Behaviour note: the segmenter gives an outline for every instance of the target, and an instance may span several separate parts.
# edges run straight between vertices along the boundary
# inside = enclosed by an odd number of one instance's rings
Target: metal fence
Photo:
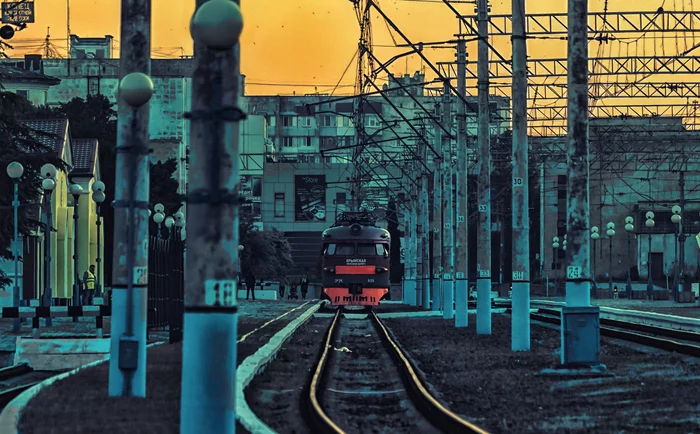
[[[184,307],[184,241],[180,240],[179,235],[176,234],[167,238],[151,237],[149,244],[149,270],[148,293],[148,331],[169,331],[169,337],[170,343],[182,341],[182,330]]]

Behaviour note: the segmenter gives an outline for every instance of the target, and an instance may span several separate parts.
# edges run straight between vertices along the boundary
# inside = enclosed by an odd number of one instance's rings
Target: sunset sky
[[[356,50],[359,35],[358,24],[350,0],[241,0],[245,22],[242,40],[242,72],[247,75],[248,93],[311,93],[314,87],[284,86],[279,85],[316,84],[319,91],[329,91],[341,77]],[[378,0],[383,10],[413,42],[444,41],[452,38],[457,29],[458,21],[445,5],[394,0]],[[195,0],[153,0],[152,48],[156,57],[175,56],[192,51],[188,23],[194,8]],[[35,0],[36,21],[10,41],[17,46],[14,55],[41,51],[40,47],[46,35],[47,27],[51,28],[51,40],[60,53],[64,53],[66,45],[66,2],[62,0]],[[71,16],[71,32],[85,38],[112,34],[119,40],[120,0],[70,0]],[[663,3],[665,10],[699,10],[700,0],[656,0],[612,0],[609,11],[656,11]],[[382,19],[375,13],[373,17],[375,52],[380,59],[389,59],[400,51],[380,46],[394,44]],[[560,42],[539,41],[529,41],[529,55],[536,57],[566,57],[565,46]],[[527,13],[566,12],[566,0],[526,0]],[[431,61],[445,61],[454,59],[454,50],[426,50]],[[494,0],[492,4],[492,14],[510,14],[511,0]],[[495,44],[506,58],[510,58],[509,38],[499,38]],[[420,59],[413,55],[408,62],[408,73],[421,67]],[[355,69],[354,64],[342,80],[349,86],[354,82]],[[590,11],[603,10],[604,0],[590,0]],[[397,73],[405,73],[406,61],[400,60],[393,69]],[[456,5],[459,10],[471,14],[474,10],[472,5]],[[476,57],[475,45],[469,45],[470,59]],[[353,87],[344,87],[342,94],[351,91]],[[271,84],[265,87],[254,83]]]

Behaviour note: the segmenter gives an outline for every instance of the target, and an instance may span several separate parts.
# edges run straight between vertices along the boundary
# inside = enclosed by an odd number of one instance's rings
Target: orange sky
[[[320,91],[329,91],[327,84],[338,82],[356,49],[359,31],[352,5],[349,0],[242,0],[245,25],[242,40],[242,72],[247,75],[249,83],[318,83]],[[450,40],[457,29],[457,21],[445,5],[394,0],[379,0],[381,7],[413,42]],[[191,52],[191,41],[187,25],[194,8],[195,0],[153,0],[153,46],[156,56],[179,55],[181,46],[187,54]],[[15,55],[30,51],[41,52],[40,46],[50,25],[52,39],[57,48],[66,48],[66,2],[62,0],[35,0],[36,22],[18,34],[13,42],[18,48]],[[119,0],[71,0],[71,33],[85,37],[112,34],[119,40]],[[662,4],[663,0],[610,1],[610,11],[630,10],[654,11]],[[562,12],[566,11],[566,0],[526,0],[527,13]],[[530,56],[566,57],[564,45],[549,45],[540,40],[529,43]],[[375,13],[375,45],[393,44],[385,26]],[[291,92],[289,87],[265,87],[252,85],[247,88],[248,94],[261,93],[270,94]],[[427,50],[427,56],[434,61],[454,60],[454,50]],[[694,1],[700,6],[699,0],[665,0],[665,10],[683,10],[682,1],[689,11]],[[511,0],[492,0],[492,12],[496,14],[510,13]],[[380,59],[387,59],[397,53],[396,49],[377,47],[374,51]],[[497,44],[506,58],[510,58],[507,38],[500,38]],[[605,0],[590,0],[590,11],[601,11]],[[420,60],[414,56],[409,60],[408,69],[411,73],[420,67]],[[350,84],[354,83],[354,64],[342,82]],[[395,72],[404,72],[407,63],[403,60],[396,63]],[[458,9],[467,13],[473,13],[473,5],[457,5]],[[296,87],[298,93],[313,92],[313,88]],[[477,53],[469,46],[470,55]]]

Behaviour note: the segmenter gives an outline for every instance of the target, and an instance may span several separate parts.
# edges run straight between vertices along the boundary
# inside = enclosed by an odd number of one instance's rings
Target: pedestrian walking
[[[306,300],[305,299],[308,292],[308,288],[309,284],[308,278],[306,274],[304,274],[300,282],[301,291],[302,299]]]
[[[280,300],[283,300],[284,298],[285,290],[286,288],[285,283],[288,283],[286,279],[287,278],[282,278],[279,283],[279,294]]]
[[[254,292],[255,288],[256,280],[255,276],[251,273],[248,273],[248,274],[245,279],[246,289],[247,289],[246,296],[246,300],[248,300],[252,293],[252,299],[255,300],[255,294]]]
[[[81,305],[91,305],[93,302],[95,290],[95,284],[96,280],[95,273],[95,265],[90,265],[88,270],[84,272],[83,278],[83,282],[82,301]]]

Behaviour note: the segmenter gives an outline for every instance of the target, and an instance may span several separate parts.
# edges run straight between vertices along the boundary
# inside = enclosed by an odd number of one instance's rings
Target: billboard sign
[[[242,175],[240,177],[240,195],[247,201],[241,205],[241,206],[251,213],[254,219],[259,220],[262,218],[261,208],[262,186],[262,179],[260,176]]]
[[[295,175],[295,221],[326,221],[326,184],[325,175]]]
[[[2,2],[2,23],[7,24],[35,23],[34,6],[34,1],[26,1],[24,2]]]

